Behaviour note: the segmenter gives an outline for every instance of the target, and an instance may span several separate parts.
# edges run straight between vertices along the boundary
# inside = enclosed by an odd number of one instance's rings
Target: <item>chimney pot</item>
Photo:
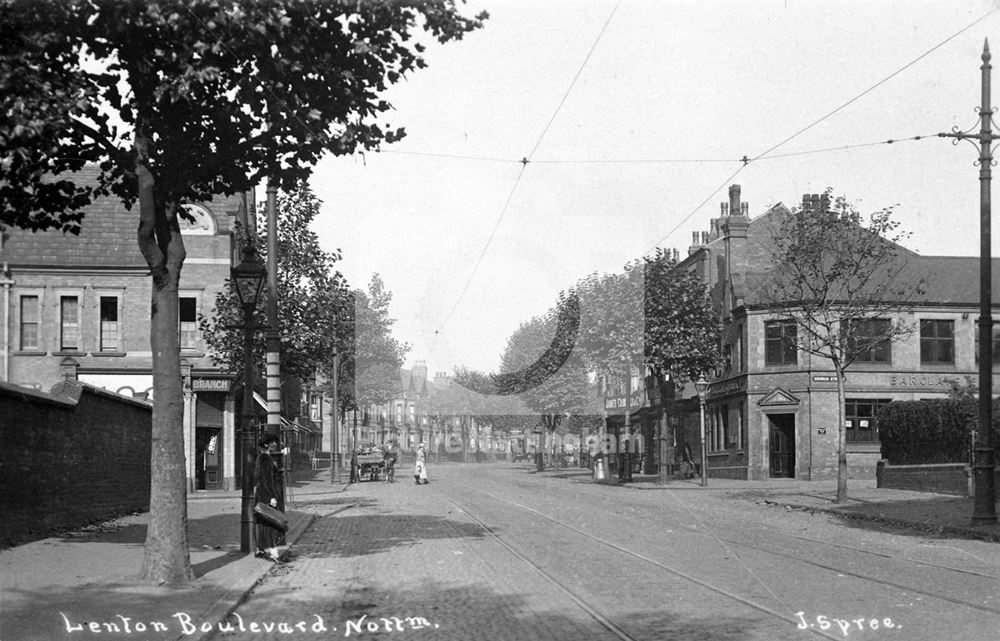
[[[748,216],[749,208],[749,204],[747,203],[742,203],[741,206],[741,215],[744,216]]]
[[[698,245],[699,243],[699,232],[697,231],[693,231],[692,234],[692,245]]]

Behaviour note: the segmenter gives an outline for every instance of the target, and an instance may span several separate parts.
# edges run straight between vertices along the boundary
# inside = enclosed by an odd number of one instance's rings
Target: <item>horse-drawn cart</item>
[[[354,452],[352,464],[353,468],[352,478],[359,481],[364,480],[378,481],[380,477],[391,480],[395,457],[390,453],[378,447],[367,447]]]

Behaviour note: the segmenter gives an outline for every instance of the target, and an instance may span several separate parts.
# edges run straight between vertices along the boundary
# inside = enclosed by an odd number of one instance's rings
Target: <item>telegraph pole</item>
[[[266,381],[267,431],[271,434],[280,435],[281,425],[280,353],[280,335],[278,329],[278,313],[277,270],[278,252],[276,210],[276,180],[272,177],[268,182],[266,192],[267,196],[266,209],[267,241],[267,329],[265,334],[266,340]]]
[[[980,181],[980,315],[978,320],[979,334],[979,374],[978,427],[973,468],[974,490],[973,521],[979,523],[996,522],[995,502],[994,451],[992,440],[992,329],[993,323],[991,313],[992,298],[991,267],[991,186],[992,142],[1000,137],[992,132],[992,111],[990,95],[991,54],[986,39],[981,57],[982,91],[980,113],[980,129],[978,134],[965,132],[942,133],[938,136],[978,142],[979,151]]]

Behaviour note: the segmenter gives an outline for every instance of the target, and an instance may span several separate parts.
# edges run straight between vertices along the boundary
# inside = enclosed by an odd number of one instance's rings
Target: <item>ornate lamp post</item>
[[[705,442],[706,441],[705,418],[707,395],[709,383],[703,375],[694,383],[699,397],[700,407],[700,438],[701,460],[701,485],[706,487],[708,483],[707,470],[707,454]]]
[[[992,67],[988,41],[984,41],[981,70],[981,87],[980,126],[979,133],[967,132],[939,133],[939,137],[949,137],[960,140],[978,141],[980,174],[980,267],[979,364],[978,428],[976,435],[973,469],[974,500],[972,519],[974,523],[996,523],[995,451],[992,435],[992,385],[993,367],[992,338],[992,267],[991,244],[991,169],[993,162],[992,143],[1000,138],[998,134],[993,133],[990,79]]]
[[[244,253],[243,260],[236,266],[231,269],[231,278],[244,311],[244,373],[241,444],[242,466],[241,480],[242,498],[241,521],[241,552],[251,553],[251,531],[253,519],[253,489],[256,440],[255,417],[253,409],[253,382],[255,378],[253,360],[253,332],[255,328],[254,313],[266,276],[266,269],[253,247],[249,246]]]

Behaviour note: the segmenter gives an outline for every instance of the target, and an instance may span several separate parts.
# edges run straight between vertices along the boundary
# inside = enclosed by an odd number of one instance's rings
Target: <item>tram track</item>
[[[659,568],[671,574],[772,617],[795,624],[797,619],[657,560],[586,531],[533,507],[502,497],[480,488],[465,486],[496,501],[530,513],[615,551]],[[945,602],[953,605],[993,614],[1000,614],[1000,609],[971,602],[922,588],[851,570],[794,554],[790,554],[729,537],[720,537],[712,532],[713,537],[723,543],[803,564],[841,576],[849,576],[855,579]],[[783,537],[836,548],[846,551],[932,568],[940,571],[996,579],[994,575],[923,561],[905,558],[853,546],[819,540],[811,537],[760,530],[761,535]],[[473,520],[501,545],[571,596],[585,610],[599,612],[555,576],[541,568],[493,532],[491,528],[467,508],[449,497],[437,493]],[[623,629],[605,616],[590,615],[622,639],[633,639],[633,636],[621,636]],[[689,533],[704,535],[705,530],[672,522],[668,523],[654,518],[651,523],[683,530]],[[819,635],[829,638],[837,638],[817,629],[809,629]],[[612,623],[611,627],[601,617]]]
[[[487,536],[562,592],[603,627],[623,641],[642,641],[642,638],[634,635],[586,598],[577,593],[570,585],[542,567],[519,549],[498,535],[493,528],[471,511],[469,507],[435,489],[434,494],[452,505],[479,526]],[[484,490],[474,488],[475,490],[499,501],[539,515],[560,526],[588,539],[649,565],[662,569],[670,574],[785,623],[796,625],[800,621],[793,615],[786,615],[765,605],[670,566],[612,542],[579,529],[569,524],[543,514],[527,506],[498,497]],[[805,630],[823,638],[843,639],[818,628],[810,628]]]

